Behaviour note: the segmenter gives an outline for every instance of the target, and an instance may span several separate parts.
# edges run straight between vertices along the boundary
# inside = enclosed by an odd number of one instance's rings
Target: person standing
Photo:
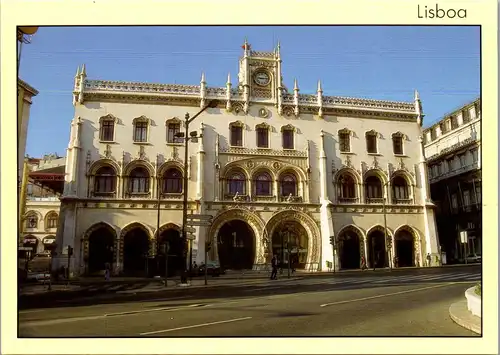
[[[270,279],[272,280],[276,280],[277,278],[278,267],[277,266],[277,259],[276,255],[273,255],[273,257],[271,261],[272,271]]]
[[[364,256],[361,256],[361,268],[362,270],[366,270],[367,268],[366,261]]]
[[[110,264],[107,262],[105,265],[105,280],[108,281],[109,281],[110,277]]]
[[[427,266],[430,267],[431,265],[431,254],[429,253],[427,253]]]

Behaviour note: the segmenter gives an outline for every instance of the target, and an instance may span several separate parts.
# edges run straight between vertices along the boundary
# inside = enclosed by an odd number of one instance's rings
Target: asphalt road
[[[130,336],[176,337],[183,336],[415,336],[478,336],[456,324],[449,318],[448,309],[451,304],[463,298],[464,291],[480,279],[480,266],[442,269],[414,270],[407,272],[376,272],[308,277],[298,280],[268,281],[262,284],[237,287],[217,287],[209,289],[177,290],[144,300],[139,300],[81,306],[23,310],[19,314],[19,337]]]

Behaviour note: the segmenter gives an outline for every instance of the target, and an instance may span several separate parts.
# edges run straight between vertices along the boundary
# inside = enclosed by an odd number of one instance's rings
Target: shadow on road
[[[165,302],[173,298],[178,299],[184,297],[191,300],[220,299],[227,298],[249,298],[270,295],[285,295],[294,293],[329,292],[371,288],[410,285],[425,285],[452,282],[452,280],[441,280],[437,279],[427,280],[394,280],[378,283],[373,278],[365,283],[350,284],[348,279],[344,285],[342,281],[345,276],[329,275],[300,279],[295,283],[284,283],[280,281],[254,285],[220,285],[209,287],[177,288],[173,286],[169,289],[127,294],[116,294],[119,290],[139,288],[144,287],[135,283],[131,285],[122,285],[118,288],[112,285],[113,290],[94,290],[63,291],[56,295],[52,293],[19,298],[19,309],[73,307],[103,304],[115,304],[153,300],[164,298]],[[321,279],[321,283],[313,284],[303,284],[304,280]],[[373,276],[377,273],[362,273],[355,280],[362,280],[365,275]],[[173,306],[169,303],[164,305],[156,304],[152,307]],[[413,270],[412,275],[423,274]],[[402,273],[394,273],[393,276],[402,275]],[[380,276],[388,276],[385,271]],[[474,281],[470,281],[471,286],[476,283]],[[337,283],[328,284],[329,281]],[[468,286],[464,283],[464,289]],[[435,273],[424,273],[430,275]],[[450,274],[447,272],[442,275]]]

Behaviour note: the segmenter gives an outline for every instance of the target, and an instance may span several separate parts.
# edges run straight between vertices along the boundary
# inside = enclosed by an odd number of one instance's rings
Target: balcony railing
[[[338,199],[339,203],[353,204],[358,202],[358,198],[356,197],[339,197]]]
[[[275,202],[276,200],[276,196],[270,195],[272,196],[255,195],[253,196],[252,197],[252,201],[259,202]]]
[[[369,204],[383,204],[384,202],[384,198],[366,198],[366,203]]]
[[[280,196],[279,199],[280,202],[302,202],[302,197],[300,196]]]
[[[413,199],[399,199],[395,198],[392,200],[393,204],[401,205],[404,204],[411,204],[412,200]]]

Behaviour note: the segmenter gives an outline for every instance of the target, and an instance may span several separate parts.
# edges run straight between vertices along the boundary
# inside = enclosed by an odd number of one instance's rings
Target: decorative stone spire
[[[230,73],[228,73],[227,81],[226,86],[226,100],[227,100],[226,105],[226,109],[229,113],[232,109],[231,104],[231,86],[232,86],[231,82]]]
[[[78,103],[82,104],[84,100],[83,94],[84,88],[84,84],[86,76],[87,78],[85,64],[83,64],[82,67],[79,77],[79,81],[78,98]]]
[[[320,158],[322,158],[326,159],[325,146],[324,141],[324,137],[325,135],[323,130],[321,130],[320,133]]]
[[[75,75],[75,78],[79,76],[80,74],[80,66],[78,66],[77,69],[77,71]]]
[[[276,54],[279,59],[280,57],[280,42],[278,39],[276,50]]]
[[[200,94],[201,98],[200,103],[200,108],[204,108],[206,103],[206,93],[207,95],[206,89],[206,85],[205,76],[204,72],[202,72],[200,84]]]
[[[423,119],[424,115],[423,112],[422,105],[419,94],[417,90],[415,90],[415,95],[414,100],[415,110],[418,116],[417,119],[418,124],[419,124],[421,127],[423,123]]]
[[[295,108],[294,112],[297,117],[299,116],[299,89],[297,81],[297,79],[295,79],[294,82],[294,102]]]
[[[318,79],[317,97],[317,100],[319,108],[318,114],[319,118],[323,118],[323,98],[322,94],[323,92],[320,79],[319,81]]]
[[[82,65],[81,75],[84,79],[85,78],[87,77],[86,72],[85,64]]]

